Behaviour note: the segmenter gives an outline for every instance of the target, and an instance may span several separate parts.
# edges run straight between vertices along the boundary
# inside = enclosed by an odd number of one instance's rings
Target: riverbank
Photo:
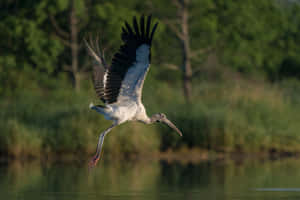
[[[197,148],[189,149],[184,148],[176,151],[170,149],[164,152],[150,152],[146,154],[142,154],[130,155],[127,157],[114,157],[108,152],[104,152],[98,165],[103,165],[103,163],[122,163],[126,162],[133,163],[157,162],[174,163],[179,163],[184,165],[189,164],[197,164],[205,162],[214,162],[219,163],[231,161],[239,162],[250,161],[248,160],[258,161],[296,159],[300,159],[300,153],[281,152],[247,153],[237,152],[231,153],[215,152],[209,151],[202,149]],[[86,165],[88,168],[88,164],[93,155],[79,154],[65,154],[61,155],[44,155],[40,157],[15,157],[0,155],[0,165],[10,165],[14,163],[36,163],[45,164],[49,165],[57,163],[68,164],[74,164],[82,166]]]

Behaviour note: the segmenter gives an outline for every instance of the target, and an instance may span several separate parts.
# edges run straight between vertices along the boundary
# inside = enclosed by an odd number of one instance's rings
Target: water
[[[4,164],[0,165],[0,189],[1,199],[23,200],[27,199],[34,200],[59,200],[66,199],[79,200],[112,199],[116,200],[131,199],[160,199],[169,200],[184,199],[188,200],[197,199],[203,199],[207,200],[214,199],[218,200],[241,199],[250,200],[254,199],[259,200],[300,199],[300,160],[290,159],[270,161],[246,160],[248,161],[239,161],[205,162],[197,164],[187,164],[160,162],[156,161],[112,162],[101,162],[93,171],[89,173],[86,166],[87,163],[77,164],[42,164],[37,162],[23,163],[16,162],[9,164]]]

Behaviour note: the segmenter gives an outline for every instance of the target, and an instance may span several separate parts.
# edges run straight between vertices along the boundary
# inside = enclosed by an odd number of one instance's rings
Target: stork
[[[183,136],[181,132],[171,121],[167,119],[166,115],[162,113],[155,114],[150,117],[147,116],[146,111],[141,99],[143,86],[146,75],[149,69],[151,56],[151,45],[154,34],[158,24],[157,22],[151,29],[151,16],[146,17],[142,16],[138,22],[135,16],[133,19],[133,28],[126,21],[122,31],[121,37],[123,42],[118,52],[113,57],[111,66],[107,67],[103,54],[99,51],[98,40],[89,42],[85,41],[89,54],[94,58],[93,67],[93,83],[97,96],[103,101],[104,106],[91,103],[89,107],[101,114],[104,115],[105,119],[110,120],[113,122],[110,127],[100,134],[95,155],[89,163],[89,167],[94,167],[99,160],[102,147],[105,136],[116,126],[128,121],[138,121],[147,124],[151,124],[155,122],[160,122],[164,123],[176,131],[181,136]]]

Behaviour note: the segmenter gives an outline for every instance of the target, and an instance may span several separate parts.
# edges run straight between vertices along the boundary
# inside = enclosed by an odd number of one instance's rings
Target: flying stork
[[[137,121],[149,124],[156,122],[163,122],[173,129],[181,136],[183,136],[181,132],[172,122],[168,120],[165,114],[161,113],[155,114],[150,117],[147,116],[144,106],[141,101],[143,84],[150,65],[151,53],[151,45],[154,33],[158,24],[157,22],[151,29],[151,16],[147,17],[146,21],[143,15],[138,22],[135,16],[133,19],[133,28],[126,21],[124,27],[122,27],[122,32],[121,36],[123,43],[118,51],[113,57],[111,66],[109,68],[105,61],[103,54],[100,52],[97,39],[94,43],[85,41],[89,54],[94,58],[93,69],[93,83],[97,96],[102,100],[105,105],[96,105],[90,104],[90,109],[94,110],[103,115],[104,115],[105,119],[110,120],[113,122],[110,127],[100,134],[95,155],[89,164],[90,167],[94,167],[99,159],[104,139],[107,133],[114,127],[127,121]]]

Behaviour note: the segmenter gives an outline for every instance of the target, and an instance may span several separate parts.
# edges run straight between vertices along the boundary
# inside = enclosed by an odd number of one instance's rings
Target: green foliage
[[[299,27],[300,17],[295,12],[299,13],[300,7],[295,5],[290,8],[281,7],[274,0],[256,1],[249,0],[249,1],[238,2],[228,1],[222,1],[216,4],[218,8],[219,28],[221,38],[222,52],[220,54],[223,61],[224,62],[240,71],[248,73],[252,73],[256,71],[262,72],[268,76],[272,80],[276,79],[280,76],[279,71],[284,60],[288,58],[290,53],[297,53],[299,46],[295,40],[294,28]],[[299,40],[299,34],[297,37]]]
[[[31,80],[40,81],[38,75],[43,76],[43,74],[48,75],[52,74],[57,69],[58,57],[63,49],[63,46],[56,40],[51,40],[49,37],[49,33],[43,28],[45,28],[43,24],[46,21],[36,20],[41,16],[37,15],[40,14],[39,10],[41,2],[31,5],[32,7],[27,3],[21,2],[17,8],[11,8],[2,13],[1,13],[0,34],[1,38],[5,38],[0,44],[1,54],[0,58],[1,72],[0,76],[1,84],[1,94],[8,94],[16,89],[28,84],[29,86]],[[7,3],[7,6],[10,7],[12,3]],[[8,13],[10,9],[12,13]],[[34,79],[33,75],[37,75]]]
[[[13,1],[3,1],[0,5],[1,12],[0,33],[1,38],[6,38],[0,43],[1,53],[0,57],[1,71],[0,79],[1,83],[0,92],[9,94],[17,88],[29,83],[33,76],[55,76],[59,74],[68,75],[65,71],[65,66],[70,64],[70,49],[56,36],[57,32],[56,28],[50,20],[50,16],[56,18],[57,24],[64,32],[69,32],[69,23],[70,5],[74,3],[79,25],[79,42],[89,33],[95,33],[100,30],[101,47],[104,48],[109,62],[113,52],[119,48],[121,27],[124,20],[131,20],[132,16],[144,13],[149,14],[153,13],[155,18],[161,19],[154,43],[153,63],[181,63],[180,46],[175,35],[164,24],[166,19],[170,21],[174,20],[177,10],[175,5],[168,1],[148,1],[144,2],[134,1],[127,2],[116,0],[108,2],[99,0],[95,1],[79,1],[75,0],[59,1],[40,0],[38,1],[28,1],[19,3],[15,6]],[[225,65],[245,73],[262,73],[272,80],[287,77],[299,77],[299,46],[300,8],[298,4],[288,4],[291,6],[284,6],[272,0],[260,1],[245,0],[240,2],[228,1],[200,0],[202,1],[191,1],[189,8],[190,37],[192,49],[196,51],[208,48],[215,49],[219,60]],[[89,65],[89,58],[82,47],[79,53],[79,61],[80,73],[87,70],[85,66]],[[206,58],[206,54],[193,57],[194,66],[198,69]],[[24,80],[19,79],[17,74],[23,74]]]

